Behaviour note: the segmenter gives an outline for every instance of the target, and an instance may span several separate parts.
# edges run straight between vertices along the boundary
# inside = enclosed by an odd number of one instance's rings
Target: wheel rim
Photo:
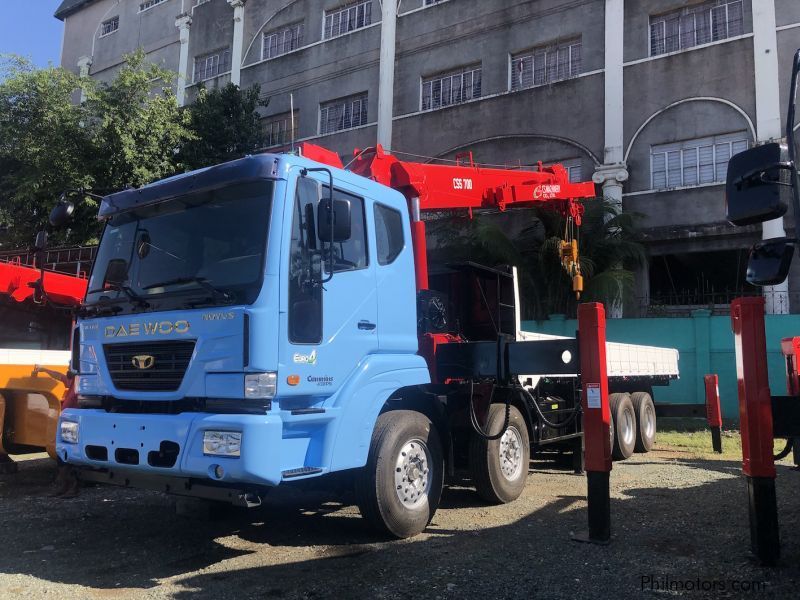
[[[518,429],[513,426],[509,426],[500,439],[499,450],[498,448],[499,456],[500,470],[504,478],[509,481],[515,481],[520,475],[523,468],[523,454],[522,437]]]
[[[394,475],[395,489],[399,500],[406,508],[415,508],[424,502],[427,498],[427,491],[430,487],[432,475],[430,468],[431,462],[430,453],[425,443],[417,438],[406,443],[401,449],[397,456]]]
[[[627,446],[634,442],[635,435],[635,429],[634,422],[635,418],[631,411],[625,411],[622,420],[622,439]]]
[[[646,439],[654,439],[656,425],[655,424],[655,416],[654,411],[652,406],[648,404],[645,408],[643,416],[644,431],[644,435]]]

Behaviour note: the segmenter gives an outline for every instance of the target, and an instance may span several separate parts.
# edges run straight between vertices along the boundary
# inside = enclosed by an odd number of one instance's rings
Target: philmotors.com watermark
[[[640,591],[677,592],[724,592],[757,593],[766,591],[767,583],[763,581],[727,579],[718,579],[698,577],[693,578],[677,577],[668,574],[664,575],[649,574],[640,576]]]

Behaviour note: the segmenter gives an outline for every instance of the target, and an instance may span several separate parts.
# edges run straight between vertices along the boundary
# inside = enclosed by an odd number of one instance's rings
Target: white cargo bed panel
[[[70,351],[61,351],[30,349],[6,349],[0,348],[0,365],[32,365],[37,364],[51,366],[68,366],[71,356]]]
[[[679,355],[678,349],[610,342],[606,342],[606,346],[608,373],[609,377],[643,377],[654,376],[679,377],[678,365]],[[566,339],[572,339],[565,336],[560,336],[523,331],[518,331],[517,339],[523,341]]]

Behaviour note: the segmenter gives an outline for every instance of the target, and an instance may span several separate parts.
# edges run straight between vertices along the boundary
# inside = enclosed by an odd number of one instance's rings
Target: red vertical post
[[[714,451],[718,453],[722,453],[721,429],[722,423],[722,417],[719,392],[718,377],[715,373],[704,377],[705,386],[706,402],[707,421],[712,433],[712,443]]]
[[[764,298],[738,298],[731,303],[731,315],[735,344],[740,423],[743,457],[743,470],[748,488],[749,512],[752,550],[762,563],[770,565],[777,562],[780,553],[775,485],[775,469],[773,455],[773,429],[771,399],[768,378],[764,309],[765,303]]]
[[[581,384],[582,420],[585,450],[585,465],[587,474],[589,531],[587,541],[606,544],[610,539],[610,507],[609,480],[611,468],[610,417],[606,355],[606,327],[604,306],[599,303],[589,303],[578,306],[578,327],[581,373]]]
[[[423,290],[428,289],[428,272],[425,222],[420,220],[411,222],[412,242],[414,251],[415,273],[416,284],[417,290]]]

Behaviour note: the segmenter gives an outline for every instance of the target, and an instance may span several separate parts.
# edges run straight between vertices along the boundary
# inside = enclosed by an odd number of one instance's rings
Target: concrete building
[[[177,92],[180,102],[191,102],[200,84],[211,86],[232,81],[244,87],[257,83],[271,100],[263,116],[268,143],[277,147],[295,140],[315,140],[345,155],[379,140],[394,151],[447,159],[470,149],[478,162],[502,164],[566,163],[575,178],[594,179],[608,196],[639,215],[652,261],[637,281],[640,303],[625,310],[633,315],[665,308],[724,304],[742,288],[747,248],[762,235],[761,226],[733,229],[724,222],[723,178],[730,155],[756,143],[782,137],[792,54],[800,45],[800,3],[795,0],[501,0],[479,3],[462,0],[405,0],[398,4],[367,0],[64,0],[56,14],[65,24],[62,66],[103,80],[113,76],[126,53],[141,45],[152,59],[179,73]],[[772,312],[800,311],[800,264],[798,260],[787,284],[767,292]],[[794,234],[789,219],[764,225],[764,235]]]

